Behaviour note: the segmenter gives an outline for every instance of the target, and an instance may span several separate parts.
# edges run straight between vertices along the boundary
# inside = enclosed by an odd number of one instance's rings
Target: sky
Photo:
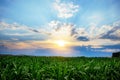
[[[76,56],[97,57],[111,57],[113,52],[117,52],[120,51],[120,9],[119,11],[120,5],[120,0],[0,0],[0,54],[22,55],[43,56]]]

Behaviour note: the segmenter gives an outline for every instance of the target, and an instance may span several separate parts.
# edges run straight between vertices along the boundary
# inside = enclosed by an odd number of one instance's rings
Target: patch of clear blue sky
[[[22,24],[24,24],[30,26],[37,26],[35,25],[39,26],[46,23],[50,22],[51,20],[55,18],[52,7],[51,3],[52,4],[53,3],[49,0],[1,0],[0,2],[0,4],[1,2],[0,7],[3,11],[2,10],[1,16],[0,18],[4,20],[7,20],[9,22],[16,22]]]
[[[97,23],[99,25],[110,24],[115,21],[119,19],[120,19],[119,15],[120,13],[119,9],[120,5],[120,1],[118,0],[76,0],[76,4],[79,4],[80,6],[80,10],[76,17],[73,18],[75,19],[71,19],[75,22],[77,23],[75,24],[81,25],[85,25],[85,26],[90,24],[91,23]],[[100,16],[97,18],[91,18],[94,16]],[[98,19],[101,18],[101,20]]]

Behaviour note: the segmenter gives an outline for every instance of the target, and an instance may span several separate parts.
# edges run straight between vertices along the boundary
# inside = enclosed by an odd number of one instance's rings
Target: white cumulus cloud
[[[63,18],[69,18],[73,16],[77,11],[78,13],[79,6],[72,3],[73,2],[69,3],[63,3],[59,0],[56,0],[53,5],[54,9],[58,12],[58,17]]]

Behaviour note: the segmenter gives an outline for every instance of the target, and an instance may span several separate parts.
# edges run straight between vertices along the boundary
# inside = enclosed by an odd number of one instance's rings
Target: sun
[[[61,47],[64,47],[66,44],[67,43],[63,40],[60,40],[56,41],[56,44]]]

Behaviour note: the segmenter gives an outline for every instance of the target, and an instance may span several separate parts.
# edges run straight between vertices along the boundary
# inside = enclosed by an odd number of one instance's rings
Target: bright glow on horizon
[[[66,44],[67,43],[63,40],[60,40],[56,41],[56,44],[61,47],[64,47]]]

